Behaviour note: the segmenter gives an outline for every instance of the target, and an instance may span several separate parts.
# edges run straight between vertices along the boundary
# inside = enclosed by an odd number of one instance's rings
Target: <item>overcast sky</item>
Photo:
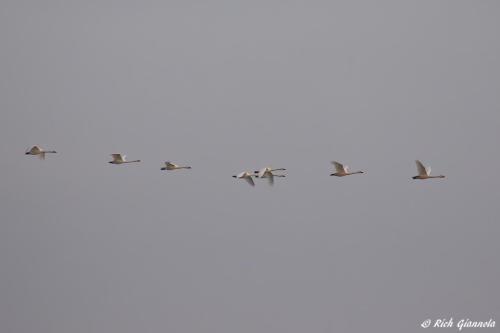
[[[108,333],[165,332],[186,333],[423,332],[419,325],[427,317],[500,321],[499,209],[500,119],[500,1],[100,1],[2,0],[0,4],[0,156],[0,331],[11,333]],[[274,188],[259,179],[254,189],[231,175],[269,165],[287,168],[287,177],[277,179]],[[414,182],[416,158],[448,178]],[[328,176],[336,159],[365,174],[342,178]],[[59,151],[42,161],[23,152],[34,144]],[[122,153],[142,163],[117,166],[108,164],[110,153]],[[159,170],[165,160],[191,165],[194,169],[167,173]]]

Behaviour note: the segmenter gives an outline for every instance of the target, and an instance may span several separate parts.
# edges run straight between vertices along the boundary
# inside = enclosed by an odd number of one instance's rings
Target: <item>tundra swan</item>
[[[431,174],[431,167],[425,167],[419,160],[415,160],[418,172],[418,175],[411,178],[416,179],[420,179],[439,178],[445,178],[445,176],[443,175],[433,176],[429,175]]]
[[[111,155],[113,159],[112,161],[109,161],[109,163],[114,164],[121,164],[130,163],[141,162],[141,160],[126,161],[126,155],[118,154],[111,154]]]
[[[345,176],[365,173],[362,171],[350,172],[349,169],[349,167],[338,162],[334,161],[330,162],[335,166],[336,172],[329,175],[332,176],[343,177]]]
[[[285,177],[285,175],[277,174],[272,173],[275,171],[282,170],[286,170],[285,168],[281,168],[273,169],[269,167],[265,167],[258,171],[254,171],[254,174],[259,178],[267,178],[270,185],[273,185],[274,183],[274,177]]]
[[[256,175],[252,174],[247,171],[243,172],[242,172],[237,175],[234,175],[232,176],[233,178],[242,179],[246,180],[251,186],[255,186],[255,184],[252,178],[252,177],[256,177]]]
[[[52,150],[52,151],[45,150],[36,145],[30,149],[25,152],[26,155],[38,155],[41,160],[45,159],[45,154],[50,153],[57,153],[57,152]]]
[[[191,167],[189,166],[180,166],[168,161],[166,162],[165,163],[165,167],[162,167],[161,170],[170,170],[187,169],[191,169]]]

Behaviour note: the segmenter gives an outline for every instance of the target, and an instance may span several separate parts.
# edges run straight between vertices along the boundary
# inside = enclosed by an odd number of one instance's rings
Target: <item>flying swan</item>
[[[170,170],[187,169],[191,169],[191,166],[180,166],[168,161],[166,163],[165,161],[165,166],[160,169],[163,170]]]
[[[40,159],[44,160],[45,158],[45,154],[50,153],[57,153],[56,151],[52,150],[53,151],[48,151],[43,149],[36,145],[30,149],[25,152],[26,155],[38,155]]]
[[[126,155],[118,154],[111,154],[113,160],[108,162],[111,164],[121,164],[132,163],[141,162],[141,160],[126,161]]]
[[[255,186],[255,184],[252,178],[252,177],[256,177],[258,176],[250,173],[251,172],[245,171],[246,172],[242,172],[237,175],[234,175],[231,177],[239,179],[243,179],[247,181],[249,185],[254,186]]]
[[[445,176],[443,175],[433,176],[429,175],[431,174],[431,167],[425,167],[419,160],[415,160],[418,172],[418,175],[411,178],[415,179],[419,179],[424,180],[422,179],[437,178],[445,178]]]
[[[269,167],[265,167],[258,171],[254,171],[254,175],[255,175],[259,178],[267,178],[270,185],[274,185],[274,177],[285,177],[285,175],[277,174],[272,173],[275,171],[282,171],[286,170],[285,168],[281,168],[273,169]]]
[[[336,170],[336,172],[329,175],[332,176],[342,177],[356,174],[363,174],[364,172],[362,171],[350,172],[348,166],[335,161],[330,162],[333,164]]]

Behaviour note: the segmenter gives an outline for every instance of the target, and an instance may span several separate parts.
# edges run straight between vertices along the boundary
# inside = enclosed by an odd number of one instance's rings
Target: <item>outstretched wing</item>
[[[111,154],[112,157],[115,162],[123,162],[125,159],[125,155],[119,154]]]
[[[255,185],[254,181],[251,176],[246,176],[248,177],[244,177],[245,179],[248,183],[249,184],[252,186],[256,186]]]
[[[430,171],[430,167],[429,169],[429,174],[428,172],[425,166],[418,160],[415,161],[417,168],[418,174],[422,176],[427,176],[429,175]]]
[[[178,166],[173,163],[169,161],[168,161],[166,162],[165,163],[166,167],[169,169],[173,169],[177,167]]]
[[[42,150],[41,149],[40,147],[35,145],[35,146],[32,147],[25,152],[35,155],[40,154]]]
[[[344,173],[345,171],[344,167],[341,163],[334,161],[332,161],[332,163],[334,166],[336,170],[336,172],[340,173]]]
[[[258,176],[259,178],[263,178],[266,174],[267,169],[268,170],[267,166],[266,168],[263,168],[259,171]]]
[[[269,185],[272,185],[270,186],[274,185],[274,176],[271,171],[270,173],[269,171],[267,178],[268,178],[268,181]]]

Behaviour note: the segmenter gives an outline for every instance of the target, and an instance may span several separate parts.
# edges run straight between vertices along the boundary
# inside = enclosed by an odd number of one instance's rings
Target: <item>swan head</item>
[[[419,179],[419,176],[413,176],[412,179]]]

